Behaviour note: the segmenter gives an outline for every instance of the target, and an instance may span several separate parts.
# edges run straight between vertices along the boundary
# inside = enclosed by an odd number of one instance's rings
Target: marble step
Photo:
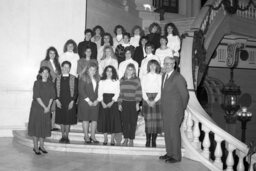
[[[84,144],[84,143],[83,139],[76,139],[74,137],[78,136],[77,138],[81,136],[80,133],[76,133],[72,132],[71,134],[72,134],[70,138],[70,144],[61,144],[57,141],[59,141],[60,133],[58,132],[54,132],[52,133],[52,137],[46,139],[45,144],[46,148],[49,150],[55,151],[70,152],[89,153],[102,154],[108,154],[129,155],[138,155],[157,156],[162,155],[166,153],[165,150],[164,146],[158,145],[158,147],[156,148],[147,148],[139,142],[142,141],[142,137],[136,137],[137,140],[134,143],[134,147],[111,146],[110,145],[104,146],[102,144],[102,140],[99,145],[89,144]],[[18,143],[32,148],[33,147],[32,138],[27,135],[27,131],[25,130],[14,130],[13,133],[14,141]],[[96,138],[98,138],[98,140],[101,140],[102,135],[97,134]],[[184,149],[182,149],[182,156],[184,153]],[[161,137],[159,142],[163,141]],[[74,139],[71,139],[71,137],[74,138]],[[144,142],[145,144],[145,139]]]

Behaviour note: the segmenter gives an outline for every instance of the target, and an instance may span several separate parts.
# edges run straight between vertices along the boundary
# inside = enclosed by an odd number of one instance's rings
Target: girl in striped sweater
[[[121,112],[121,120],[123,129],[123,133],[124,139],[123,146],[133,146],[133,141],[135,138],[135,133],[137,124],[139,105],[139,103],[142,99],[141,83],[138,77],[136,77],[136,70],[134,64],[128,64],[126,68],[125,73],[121,80],[120,81],[120,88],[119,105],[119,109]],[[128,142],[129,139],[129,144]]]

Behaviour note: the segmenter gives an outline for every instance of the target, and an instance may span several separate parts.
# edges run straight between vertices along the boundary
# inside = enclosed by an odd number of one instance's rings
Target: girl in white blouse
[[[132,36],[130,40],[130,44],[135,47],[135,48],[139,46],[139,42],[142,35],[143,37],[144,33],[141,27],[137,25],[135,25],[132,30],[131,32]]]
[[[156,50],[155,55],[159,57],[161,67],[163,68],[164,58],[167,56],[173,57],[173,53],[172,49],[167,46],[168,41],[166,37],[167,36],[161,36],[160,39],[160,48],[159,48]]]
[[[173,55],[175,58],[179,58],[179,52],[181,44],[181,43],[178,30],[176,26],[172,23],[169,23],[165,25],[165,36],[167,37],[168,41],[167,47],[168,46],[173,51]]]
[[[146,143],[145,147],[150,147],[150,142],[152,147],[156,147],[156,142],[157,134],[162,132],[163,125],[162,118],[160,111],[160,106],[159,102],[161,95],[161,87],[162,77],[160,73],[161,67],[160,69],[160,65],[157,60],[151,60],[148,62],[147,69],[148,73],[143,77],[141,82],[142,90],[143,105],[142,106],[142,112],[144,116],[145,121]],[[152,144],[151,142],[152,139]]]
[[[110,65],[114,67],[117,71],[118,67],[118,62],[116,58],[112,47],[110,46],[105,46],[103,52],[103,58],[100,60],[99,65],[99,73],[101,76],[106,66]]]
[[[121,122],[120,115],[118,109],[118,105],[117,100],[119,96],[120,91],[120,87],[116,69],[112,66],[110,65],[106,67],[105,68],[102,77],[99,83],[98,96],[98,100],[100,103],[98,122],[98,126],[97,130],[100,132],[104,133],[104,140],[103,145],[107,145],[108,141],[108,136],[106,135],[111,134],[111,143],[110,143],[113,147],[115,144],[114,137],[115,133],[120,133],[121,131]]]

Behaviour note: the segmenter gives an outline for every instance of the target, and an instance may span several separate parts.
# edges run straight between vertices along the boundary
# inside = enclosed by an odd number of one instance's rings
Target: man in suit
[[[175,59],[170,57],[165,57],[164,62],[165,73],[162,78],[161,101],[161,111],[163,115],[164,129],[165,136],[166,154],[159,157],[160,160],[164,160],[169,163],[175,163],[181,161],[181,143],[180,126],[182,122],[184,115],[184,110],[186,109],[189,97],[186,82],[181,74],[174,70],[175,64]]]

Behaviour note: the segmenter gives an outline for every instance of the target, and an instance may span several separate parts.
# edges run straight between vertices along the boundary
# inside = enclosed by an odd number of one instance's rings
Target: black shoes
[[[146,137],[146,142],[145,146],[148,147],[150,147],[151,135],[153,134],[148,134],[147,132]]]
[[[95,139],[92,139],[90,136],[90,141],[95,144],[99,144],[99,141]]]
[[[34,153],[37,155],[41,155],[40,150],[38,152],[34,149],[36,148],[33,148]]]
[[[153,134],[152,135],[152,147],[156,147],[156,142],[157,134],[155,133]]]
[[[43,150],[40,146],[39,148],[39,152],[40,151],[46,154],[48,153],[44,148]]]
[[[176,163],[181,161],[182,160],[177,160],[171,157],[166,154],[164,155],[159,157],[160,160],[163,160],[167,163]]]
[[[172,158],[166,154],[164,155],[159,157],[160,160],[166,160],[170,158]]]
[[[62,135],[62,137],[59,141],[59,143],[63,143],[70,144],[70,141],[68,137],[63,137]]]

